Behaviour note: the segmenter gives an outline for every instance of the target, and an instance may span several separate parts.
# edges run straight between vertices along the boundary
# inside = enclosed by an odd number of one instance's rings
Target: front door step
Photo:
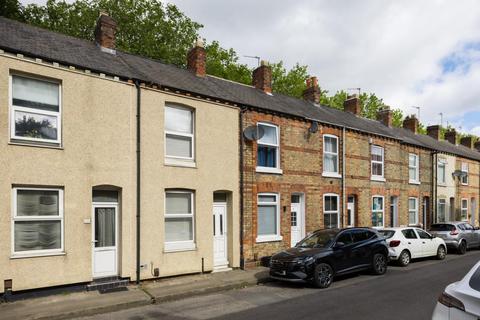
[[[96,279],[89,284],[87,286],[87,291],[102,290],[108,290],[128,286],[130,280],[126,279],[122,279],[118,277],[104,277],[106,278],[102,278]]]
[[[212,272],[212,273],[221,272],[231,271],[233,269],[231,268],[227,265],[222,265],[224,266],[215,266]]]

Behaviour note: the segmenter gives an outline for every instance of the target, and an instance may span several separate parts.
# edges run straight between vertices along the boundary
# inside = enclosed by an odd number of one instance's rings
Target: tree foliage
[[[24,8],[18,0],[3,0],[1,1],[0,2],[0,16],[2,16],[21,21],[24,21],[23,14]]]

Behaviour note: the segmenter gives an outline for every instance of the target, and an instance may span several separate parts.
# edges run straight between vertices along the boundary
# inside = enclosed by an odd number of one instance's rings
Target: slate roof
[[[155,60],[119,51],[114,55],[102,51],[92,42],[65,35],[15,21],[0,16],[0,48],[8,52],[19,53],[29,56],[110,75],[126,79],[133,79],[166,87],[180,90],[238,104],[317,121],[321,123],[344,127],[354,130],[399,140],[405,143],[443,152],[454,154],[471,159],[480,160],[480,153],[462,146],[456,146],[443,141],[437,141],[430,137],[423,135],[415,135],[404,128],[388,128],[380,122],[360,117],[347,112],[324,106],[314,105],[310,102],[280,94],[268,95],[256,88],[211,76],[200,78],[187,70]]]

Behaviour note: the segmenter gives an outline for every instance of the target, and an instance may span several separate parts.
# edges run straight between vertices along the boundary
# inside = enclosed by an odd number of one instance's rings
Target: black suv
[[[386,273],[388,260],[388,248],[383,236],[379,235],[376,230],[368,228],[349,228],[345,229],[326,229],[316,231],[301,241],[294,247],[271,256],[270,265],[270,276],[275,279],[286,281],[300,282],[311,281],[316,287],[323,288],[329,287],[333,280],[333,276],[369,269],[375,274],[380,275]]]

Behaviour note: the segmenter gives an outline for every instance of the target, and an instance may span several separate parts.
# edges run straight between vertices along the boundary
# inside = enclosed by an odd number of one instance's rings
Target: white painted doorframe
[[[292,212],[296,212],[296,217],[295,226],[293,226],[291,220],[291,228],[290,232],[291,244],[292,247],[301,240],[305,237],[306,230],[305,219],[305,197],[303,193],[291,193],[291,197],[295,196],[299,196],[299,203],[291,203],[291,211],[290,209],[291,218],[292,220]]]
[[[354,227],[355,225],[355,197],[353,196],[348,196],[347,199],[347,214],[350,216],[347,216],[347,227]],[[348,220],[350,217],[350,224],[348,224]],[[352,200],[354,201],[349,201]]]
[[[228,267],[229,263],[228,258],[228,225],[227,221],[228,211],[227,202],[213,202],[213,209],[214,233],[213,237],[214,255],[214,267],[219,268],[223,268]],[[216,207],[224,212],[222,213],[217,213]]]
[[[92,218],[91,222],[92,228],[92,275],[94,279],[99,278],[118,275],[118,267],[119,253],[118,255],[119,239],[118,232],[119,226],[119,222],[118,203],[104,202],[98,202],[92,204]],[[105,208],[114,209],[115,215],[115,246],[109,247],[96,248],[95,230],[96,224],[95,213],[97,208]],[[107,258],[107,254],[113,253],[114,257],[110,259],[111,266],[110,271],[96,272],[98,264],[97,265],[99,259],[102,252],[106,254],[102,255]],[[105,260],[109,260],[108,258]]]

